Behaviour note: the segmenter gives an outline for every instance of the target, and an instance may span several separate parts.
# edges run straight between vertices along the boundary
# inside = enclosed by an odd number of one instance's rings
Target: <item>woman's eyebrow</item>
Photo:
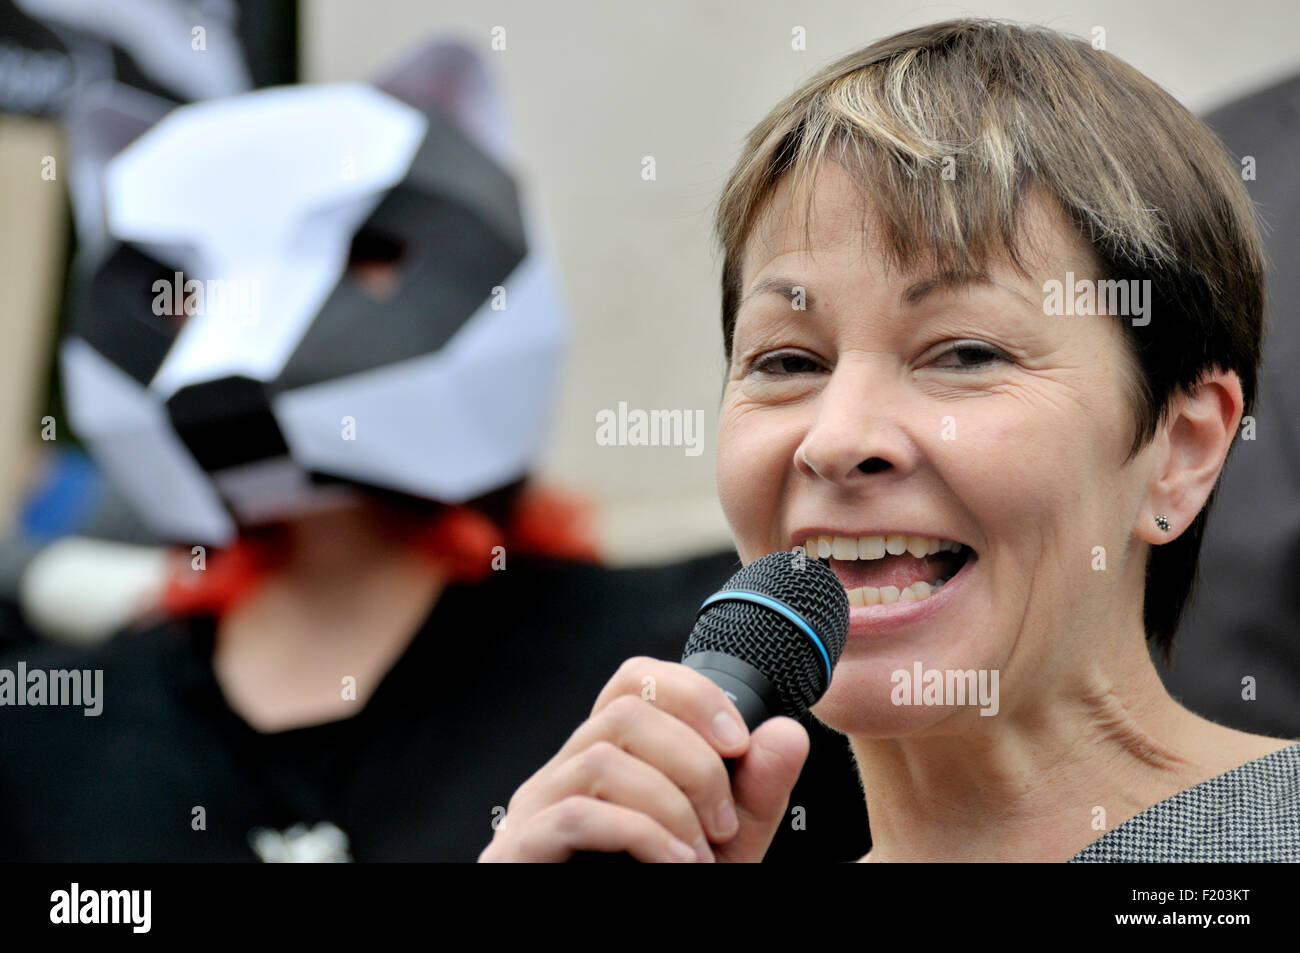
[[[752,298],[768,292],[777,292],[782,294],[793,303],[798,292],[803,292],[803,302],[806,308],[810,310],[815,307],[814,297],[805,286],[791,278],[780,275],[772,275],[757,282],[742,299],[737,310]]]
[[[915,281],[906,288],[900,297],[900,301],[907,306],[915,306],[930,294],[937,292],[952,292],[974,284],[995,287],[1019,298],[1032,308],[1038,307],[1016,289],[994,280],[984,271],[968,271],[966,272],[947,272],[929,275]]]
[[[917,305],[926,297],[937,292],[952,292],[973,284],[995,287],[1019,298],[1032,308],[1038,307],[1021,292],[1005,284],[993,280],[986,272],[978,271],[963,272],[943,272],[922,277],[908,285],[900,297],[900,302],[909,307]],[[753,286],[741,301],[737,310],[751,299],[759,295],[772,292],[780,293],[793,303],[797,293],[802,293],[804,309],[812,310],[816,307],[813,293],[803,284],[787,276],[774,275],[762,279]]]

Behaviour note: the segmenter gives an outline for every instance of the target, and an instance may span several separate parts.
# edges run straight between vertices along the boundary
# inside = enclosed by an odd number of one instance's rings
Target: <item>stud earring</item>
[[[1156,515],[1154,519],[1157,526],[1160,530],[1167,532],[1170,530],[1171,526],[1167,518],[1161,515]]]

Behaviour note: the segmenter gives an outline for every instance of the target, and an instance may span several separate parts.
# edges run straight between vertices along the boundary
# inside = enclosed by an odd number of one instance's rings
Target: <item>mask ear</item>
[[[427,115],[436,112],[451,120],[463,134],[506,169],[513,166],[514,146],[502,96],[476,51],[458,40],[440,39],[426,45],[407,57],[375,81],[374,85]]]
[[[79,242],[83,248],[92,251],[101,250],[109,240],[104,216],[103,173],[108,162],[171,111],[178,103],[114,82],[106,82],[93,87],[75,101],[64,117],[69,164],[69,190]]]

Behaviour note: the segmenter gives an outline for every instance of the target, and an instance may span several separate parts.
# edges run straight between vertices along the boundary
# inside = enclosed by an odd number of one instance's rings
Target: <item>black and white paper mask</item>
[[[60,353],[73,426],[157,533],[171,539],[219,544],[231,540],[237,527],[309,512],[359,484],[456,504],[518,479],[530,469],[545,433],[566,335],[562,305],[540,235],[510,175],[510,145],[498,100],[474,54],[451,42],[421,53],[385,83],[282,87],[177,107],[114,156],[102,175],[104,239],[82,264],[77,319]],[[362,271],[379,263],[379,286]]]

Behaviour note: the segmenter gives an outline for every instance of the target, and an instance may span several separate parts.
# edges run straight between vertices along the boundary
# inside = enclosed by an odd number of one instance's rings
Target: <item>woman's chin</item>
[[[834,730],[846,735],[877,738],[902,737],[922,732],[949,717],[952,713],[950,708],[918,706],[902,706],[892,704],[888,690],[848,697],[831,690],[811,709],[819,721]]]
[[[916,733],[965,711],[977,716],[975,725],[1000,712],[1000,668],[992,667],[988,654],[948,650],[942,653],[894,651],[868,658],[846,652],[837,665],[830,688],[811,710],[821,722],[842,733],[871,737],[893,737]]]

